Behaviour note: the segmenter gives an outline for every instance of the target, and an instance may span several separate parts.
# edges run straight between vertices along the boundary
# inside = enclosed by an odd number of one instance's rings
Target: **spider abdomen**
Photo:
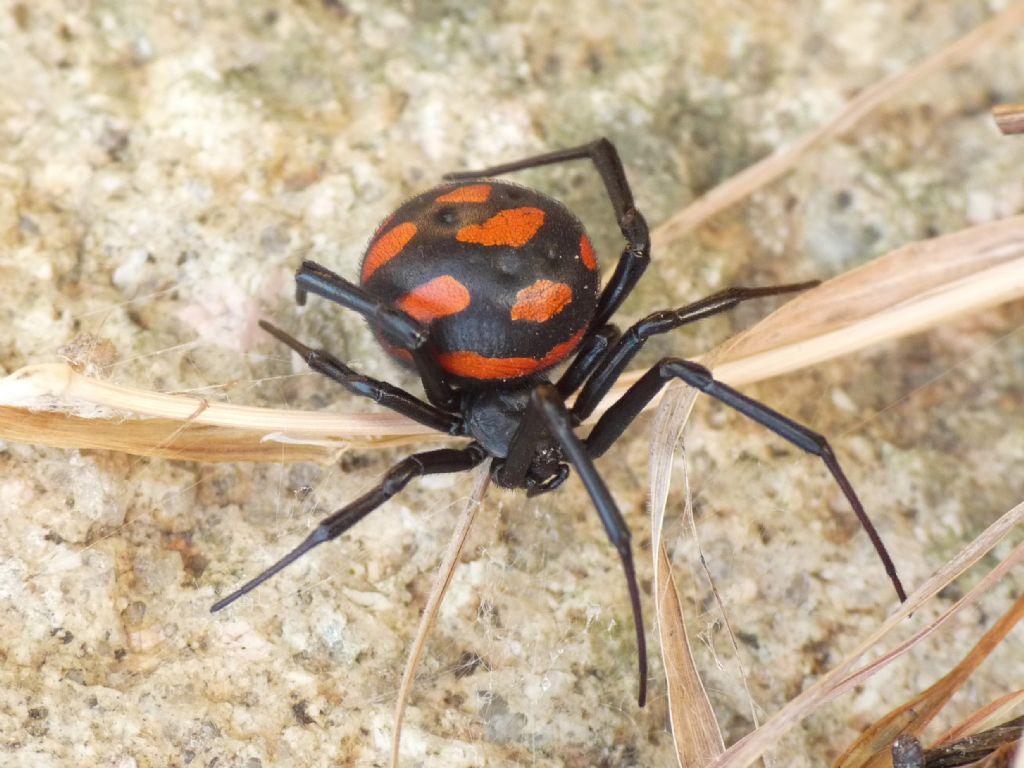
[[[378,228],[363,259],[360,282],[370,293],[430,326],[432,342],[442,368],[462,383],[516,380],[540,373],[566,358],[580,342],[597,306],[599,276],[593,249],[580,221],[562,204],[535,191],[506,182],[490,181],[442,185],[408,200]],[[385,348],[395,359],[408,360],[408,354],[382,341]]]

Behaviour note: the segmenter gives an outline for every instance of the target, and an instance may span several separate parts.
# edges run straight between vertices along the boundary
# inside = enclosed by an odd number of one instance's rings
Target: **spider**
[[[311,292],[363,315],[386,352],[413,368],[421,380],[427,401],[386,382],[363,376],[325,350],[312,348],[265,321],[260,326],[300,355],[309,367],[356,393],[442,433],[471,439],[467,446],[415,453],[394,465],[374,488],[327,517],[291,552],[210,608],[219,612],[318,545],[337,538],[419,476],[466,471],[491,458],[491,478],[500,486],[538,495],[558,488],[575,468],[623,565],[635,628],[639,673],[639,705],[644,707],[647,691],[647,651],[629,529],[595,464],[667,382],[676,378],[734,409],[824,462],[867,532],[901,600],[906,596],[890,557],[825,437],[715,379],[707,367],[672,356],[657,363],[599,418],[585,438],[575,434],[650,337],[728,310],[746,300],[800,291],[816,285],[816,281],[776,286],[727,289],[678,309],[654,312],[622,332],[609,322],[650,263],[650,231],[635,202],[615,145],[604,139],[476,171],[447,174],[444,183],[407,201],[378,227],[364,257],[358,286],[315,262],[305,261],[296,274],[296,301],[302,305]],[[594,250],[579,220],[560,202],[531,189],[493,178],[512,171],[589,158],[602,179],[626,244],[610,281],[601,289]],[[554,384],[546,373],[576,353]],[[571,408],[565,401],[578,392]]]

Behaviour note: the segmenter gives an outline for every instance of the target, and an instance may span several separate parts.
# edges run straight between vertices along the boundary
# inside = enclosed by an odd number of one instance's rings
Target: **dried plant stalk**
[[[1024,133],[1024,104],[1005,104],[998,105],[992,109],[992,113],[998,127],[1004,134],[1017,134]]]
[[[346,444],[329,441],[301,441],[277,439],[266,431],[159,418],[127,419],[93,419],[60,412],[41,412],[28,409],[0,406],[0,437],[18,442],[38,443],[60,448],[97,449],[176,460],[198,460],[206,462],[271,461],[279,462],[322,461],[333,460]],[[377,445],[387,444],[382,440]]]
[[[978,709],[956,726],[948,731],[936,740],[936,744],[941,745],[951,743],[977,733],[991,727],[1024,704],[1024,688],[1004,695]]]
[[[786,346],[797,346],[800,359],[822,359],[822,349],[838,344],[852,350],[927,328],[940,313],[944,319],[1018,297],[1024,275],[1018,262],[1024,255],[1024,216],[1017,216],[981,225],[933,239],[912,243],[834,278],[807,293],[796,296],[732,348],[726,359],[749,358],[743,365],[731,365],[725,370],[735,384],[747,380],[749,366],[761,363],[775,366],[784,361],[763,357],[764,351]]]
[[[396,703],[391,749],[390,768],[397,768],[399,763],[401,733],[405,713],[414,683],[416,669],[445,595],[453,577],[463,548],[475,521],[490,479],[491,461],[487,461],[476,470],[476,482],[462,514],[457,523],[437,573],[406,661]]]
[[[714,768],[745,768],[776,743],[784,734],[827,702],[856,686],[936,630],[963,608],[975,602],[1008,573],[1011,567],[1024,558],[1024,544],[1018,545],[1008,558],[983,578],[972,590],[941,616],[914,636],[872,663],[855,670],[854,666],[863,655],[875,647],[913,612],[983,557],[1007,535],[1024,523],[1024,502],[1003,515],[916,590],[877,628],[851,651],[837,666],[766,721],[762,727],[744,737],[733,745],[713,764]]]
[[[430,429],[392,413],[366,414],[348,414],[325,411],[278,410],[235,405],[190,395],[153,392],[84,376],[65,364],[44,364],[24,367],[0,381],[0,405],[27,407],[43,411],[52,410],[66,411],[87,418],[111,418],[114,413],[122,412],[195,424],[230,427],[267,433],[281,433],[318,440],[344,442],[367,441],[430,433]]]
[[[683,236],[717,213],[747,197],[760,188],[791,171],[801,159],[821,144],[846,132],[889,99],[906,92],[929,76],[964,61],[1002,36],[1018,31],[1024,19],[1024,2],[1015,2],[970,32],[912,67],[883,80],[865,89],[845,105],[837,115],[821,127],[803,136],[788,146],[775,152],[714,188],[655,229],[651,237],[656,248],[661,248]]]
[[[247,459],[277,461],[326,459],[345,446],[397,444],[436,438],[435,433],[392,414],[354,416],[319,412],[288,412],[238,408],[182,396],[148,393],[85,379],[63,365],[21,370],[0,383],[0,404],[22,406],[0,409],[0,437],[70,447],[104,448],[141,454],[206,461]],[[1019,250],[996,259],[1008,270],[969,284],[969,275],[952,271],[931,285],[901,251],[809,293],[750,334],[715,372],[727,382],[742,384],[797,369],[879,341],[923,330],[961,312],[970,312],[1024,295],[1021,287],[1024,264]],[[823,142],[846,131],[885,100],[905,90],[932,73],[960,61],[1003,34],[1016,29],[1024,18],[1024,4],[1018,1],[960,40],[917,65],[862,92],[830,122],[714,189],[656,229],[653,242],[659,248],[689,232],[705,220],[792,169],[801,158]],[[393,765],[397,762],[397,746],[407,693],[423,641],[447,584],[474,513],[467,511],[468,520],[453,539],[427,609],[407,667],[396,713]],[[655,571],[662,586],[657,592],[663,622],[672,615],[677,623],[663,628],[669,648],[686,648],[671,637],[683,624],[658,525]],[[702,716],[698,729],[705,733],[693,737],[695,764],[746,765],[741,749],[724,754],[714,719]],[[129,421],[120,416],[97,419],[61,412],[31,412],[53,396],[65,407],[73,407],[75,398],[124,412],[161,417]],[[889,303],[879,302],[878,273],[869,269],[883,262],[894,272]],[[958,244],[977,253],[987,229],[966,230]],[[11,398],[12,390],[36,387],[31,405]],[[1014,234],[1012,252],[1022,241],[1020,221],[1010,220],[1004,223]],[[934,257],[955,259],[949,242]],[[609,398],[616,398],[635,377],[625,378]]]
[[[898,736],[906,734],[920,737],[928,723],[937,715],[954,694],[1024,616],[1024,596],[1021,596],[1010,609],[988,630],[965,658],[950,672],[918,696],[904,703],[877,722],[863,734],[834,764],[835,768],[880,768],[891,763],[890,746]]]
[[[1018,748],[1018,744],[1006,744],[1001,747],[983,760],[975,764],[974,768],[1024,768],[1024,753]]]
[[[62,447],[102,448],[140,454],[211,462],[230,460],[276,461],[330,459],[341,447],[399,445],[447,438],[395,413],[351,414],[320,411],[287,411],[239,406],[182,395],[152,392],[85,377],[63,363],[29,366],[0,380],[0,417],[0,437]],[[740,385],[780,375],[885,341],[928,329],[959,315],[977,311],[1024,296],[1024,215],[982,225],[935,239],[906,246],[798,296],[746,334],[715,367],[716,375],[733,385]],[[633,371],[623,377],[595,413],[596,418],[641,375]],[[197,427],[226,427],[237,431],[215,437],[212,431],[190,434]],[[141,425],[125,415],[165,418],[171,422]]]
[[[650,454],[652,550],[654,554],[654,592],[661,653],[665,671],[669,713],[679,766],[694,767],[706,766],[725,751],[724,741],[693,656],[682,607],[676,587],[670,560],[662,537],[664,517],[668,496],[672,463],[679,436],[694,407],[697,392],[692,388],[675,385],[664,395],[654,421]]]

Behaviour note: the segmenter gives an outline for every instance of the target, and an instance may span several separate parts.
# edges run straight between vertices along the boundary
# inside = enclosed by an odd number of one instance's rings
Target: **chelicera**
[[[647,687],[647,652],[629,529],[595,464],[669,380],[679,379],[743,414],[824,462],[870,537],[901,600],[906,597],[890,557],[825,438],[717,380],[705,366],[679,358],[663,358],[602,415],[584,438],[576,434],[648,338],[727,310],[746,300],[804,290],[815,282],[756,288],[730,288],[678,309],[654,312],[622,332],[609,321],[650,263],[649,227],[635,205],[618,153],[607,139],[473,172],[448,174],[446,183],[410,199],[380,225],[365,254],[358,286],[315,262],[305,261],[295,276],[300,305],[311,292],[363,315],[387,353],[416,369],[427,401],[391,384],[359,374],[325,350],[311,348],[266,321],[261,326],[300,355],[311,368],[350,390],[443,433],[471,439],[467,446],[415,453],[392,467],[376,487],[322,520],[313,532],[290,553],[211,608],[221,610],[318,545],[336,538],[421,475],[467,471],[490,458],[495,483],[533,495],[555,490],[575,469],[587,491],[624,568],[635,628],[639,670],[639,704],[644,706]],[[610,281],[601,289],[595,252],[579,220],[560,203],[536,191],[492,178],[509,172],[578,159],[592,160],[605,186],[626,244]],[[571,357],[568,365],[553,382],[548,372]]]

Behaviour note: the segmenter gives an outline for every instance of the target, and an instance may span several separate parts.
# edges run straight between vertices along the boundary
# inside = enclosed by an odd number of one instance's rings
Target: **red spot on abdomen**
[[[376,239],[370,247],[364,260],[362,271],[361,280],[364,284],[372,275],[376,271],[402,251],[417,231],[416,225],[410,222],[405,222],[389,230]]]
[[[582,235],[580,242],[580,256],[584,265],[588,270],[592,271],[597,268],[597,263],[594,251],[591,243],[589,239],[586,235]]]
[[[516,295],[516,302],[511,309],[511,317],[512,321],[523,320],[535,322],[544,322],[556,315],[566,306],[571,303],[573,293],[571,287],[565,284],[542,279],[519,291]]]
[[[379,343],[383,346],[388,353],[404,362],[408,364],[412,364],[413,360],[412,354],[409,350],[396,346],[385,340],[381,333],[378,338]]]
[[[490,246],[499,246],[503,245],[519,247],[530,241],[545,221],[544,210],[532,207],[501,210],[482,224],[467,225],[459,230],[456,235],[457,241]]]
[[[406,294],[397,303],[398,307],[422,323],[428,323],[435,319],[461,312],[470,305],[470,294],[466,287],[452,276],[444,275],[424,283]]]
[[[475,184],[459,187],[436,198],[435,202],[440,203],[481,203],[486,202],[489,198],[492,188],[491,184]]]
[[[518,357],[496,358],[482,356],[477,353],[464,351],[447,353],[439,356],[440,365],[447,371],[455,375],[470,379],[485,380],[512,379],[526,376],[554,365],[571,352],[581,340],[586,329],[582,328],[568,340],[557,345],[541,358],[528,358]]]

